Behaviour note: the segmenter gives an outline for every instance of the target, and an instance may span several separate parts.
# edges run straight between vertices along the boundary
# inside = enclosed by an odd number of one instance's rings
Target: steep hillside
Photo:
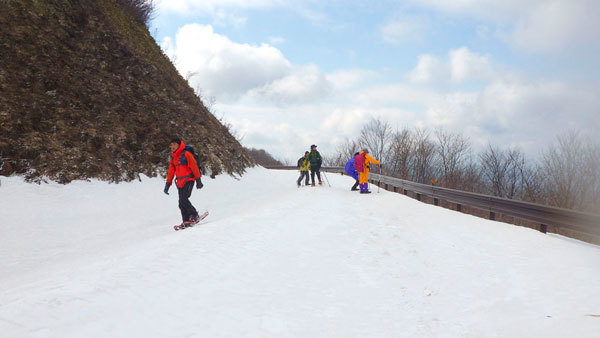
[[[168,156],[168,141],[176,135],[198,150],[203,168],[213,174],[226,173],[241,173],[254,162],[229,131],[211,115],[157,45],[143,24],[135,21],[119,1],[110,0],[48,1],[30,1],[2,0],[0,4],[0,130],[0,175],[25,174],[30,181],[45,177],[64,183],[74,180],[95,177],[111,181],[132,180],[142,173],[151,176],[164,173]]]

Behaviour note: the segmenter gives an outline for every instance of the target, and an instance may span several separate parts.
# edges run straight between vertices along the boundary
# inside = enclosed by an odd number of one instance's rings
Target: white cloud
[[[215,33],[210,25],[189,24],[183,27],[177,33],[175,42],[169,38],[163,39],[162,48],[173,61],[181,74],[189,80],[191,86],[196,89],[201,89],[206,96],[215,96],[218,101],[232,102],[244,97],[254,100],[280,104],[301,104],[316,101],[331,94],[333,85],[329,82],[326,75],[315,65],[300,66],[291,64],[278,49],[267,44],[253,45],[236,43],[224,36]]]
[[[466,17],[495,22],[504,22],[513,20],[525,12],[529,12],[534,8],[541,3],[547,2],[549,0],[529,0],[525,1],[521,0],[456,0],[452,1],[444,0],[411,0],[411,2],[418,6],[430,8],[443,13],[461,17]]]
[[[493,64],[489,57],[473,52],[466,47],[462,47],[449,51],[447,61],[443,61],[431,54],[424,54],[419,56],[417,66],[408,75],[409,80],[415,83],[445,83],[450,82],[456,84],[464,83],[468,81],[485,80],[493,79],[498,72],[498,66]]]
[[[332,87],[325,75],[319,68],[313,65],[301,67],[294,67],[290,73],[283,77],[279,78],[260,87],[250,90],[246,96],[256,101],[266,101],[281,105],[299,104],[317,101],[330,95],[332,91]]]
[[[530,12],[520,18],[513,32],[508,37],[508,42],[528,52],[555,52],[572,53],[571,49],[580,46],[600,46],[600,40],[598,36],[600,32],[600,21],[598,17],[600,10],[600,1],[556,1],[544,2],[536,7]]]
[[[389,43],[396,44],[408,41],[417,41],[423,39],[429,25],[426,18],[419,16],[398,16],[384,25],[380,29],[383,40]]]
[[[345,109],[337,108],[322,120],[323,121],[320,126],[321,129],[332,135],[351,135],[359,132],[361,124],[367,119],[366,117],[367,113],[361,108],[347,108]]]
[[[471,52],[467,47],[461,47],[461,48],[449,51],[449,63],[452,82],[461,83],[468,80],[482,80],[491,78],[495,76],[495,71],[489,57]]]
[[[592,88],[574,87],[558,81],[533,81],[522,78],[499,78],[491,82],[480,91],[472,92],[455,92],[440,96],[440,100],[432,101],[425,113],[425,119],[430,126],[439,126],[461,132],[473,140],[476,146],[481,146],[488,142],[503,145],[521,145],[530,155],[537,155],[545,143],[550,142],[561,132],[571,129],[578,130],[600,141],[600,137],[595,132],[600,126],[598,107],[600,100],[594,93],[597,89]]]
[[[422,105],[437,99],[439,94],[432,90],[418,88],[405,84],[397,83],[393,84],[376,85],[361,89],[352,94],[355,103],[360,103],[362,107],[381,108],[396,108],[400,106],[413,105]]]
[[[213,25],[218,26],[227,26],[240,27],[245,25],[248,19],[246,17],[242,16],[220,9],[217,9],[213,14]]]
[[[282,37],[276,36],[272,36],[268,38],[268,39],[271,44],[281,44],[285,42],[285,39]]]
[[[256,8],[278,6],[287,2],[283,0],[155,0],[155,4],[158,11],[173,12],[181,14],[186,14],[198,11],[213,13],[220,8]]]
[[[415,83],[430,83],[445,77],[447,72],[447,65],[444,65],[436,56],[429,54],[423,54],[418,57],[418,63],[415,69],[410,72],[409,77],[410,80]]]
[[[258,105],[249,109],[245,102],[224,108],[236,117],[235,127],[241,126],[245,133],[244,144],[264,148],[280,157],[301,153],[308,144],[316,143],[323,154],[331,154],[345,138],[356,139],[362,126],[371,117],[379,117],[398,128],[419,126],[429,128],[442,127],[469,137],[475,150],[481,149],[489,142],[502,146],[517,145],[533,157],[564,130],[573,129],[600,142],[600,118],[598,88],[577,86],[559,81],[548,81],[510,74],[498,73],[495,78],[491,79],[479,90],[461,90],[446,92],[425,87],[399,83],[362,86],[344,90],[334,101],[303,106],[291,106],[281,107]],[[289,130],[280,125],[284,121]]]
[[[364,85],[368,81],[373,78],[377,74],[373,71],[360,69],[349,69],[345,70],[340,70],[327,74],[327,80],[331,82],[333,86],[336,90],[340,91],[352,88],[357,86]]]
[[[573,52],[573,48],[580,50],[589,50],[589,46],[600,47],[600,41],[597,37],[600,30],[600,21],[597,16],[600,11],[600,1],[594,0],[531,0],[527,1],[515,0],[460,0],[456,1],[438,0],[412,0],[416,6],[430,9],[459,18],[465,17],[495,24],[497,28],[497,35],[514,47],[532,53],[554,53],[569,54]],[[481,36],[482,31],[478,29],[477,33]]]

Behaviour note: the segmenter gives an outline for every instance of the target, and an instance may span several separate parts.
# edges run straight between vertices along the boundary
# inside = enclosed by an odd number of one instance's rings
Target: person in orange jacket
[[[357,155],[355,155],[355,167],[359,174],[359,179],[360,193],[365,194],[372,193],[368,189],[368,179],[370,168],[370,164],[372,163],[376,164],[380,164],[380,162],[372,157],[368,154],[368,150],[366,148]]]
[[[203,187],[201,180],[201,173],[191,148],[183,143],[180,138],[175,137],[171,140],[170,145],[171,155],[164,193],[168,195],[168,191],[174,178],[178,189],[179,201],[179,206],[182,217],[183,225],[186,223],[197,223],[201,220],[197,211],[189,200],[195,183],[198,190]]]

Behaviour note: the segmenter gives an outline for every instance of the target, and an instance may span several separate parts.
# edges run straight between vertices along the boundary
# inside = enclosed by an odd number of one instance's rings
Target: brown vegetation
[[[134,179],[141,173],[151,176],[164,174],[169,153],[168,142],[174,135],[195,147],[204,168],[214,175],[223,172],[240,174],[254,162],[240,144],[207,109],[151,37],[145,25],[147,18],[133,18],[130,5],[143,5],[148,2],[122,0],[38,1],[2,0],[0,4],[0,141],[0,175],[23,174],[30,180],[50,179],[65,183],[75,179],[99,178],[116,182]]]
[[[283,165],[280,161],[276,159],[270,154],[263,149],[259,149],[251,148],[250,149],[246,149],[250,155],[256,163],[262,166],[279,166]]]

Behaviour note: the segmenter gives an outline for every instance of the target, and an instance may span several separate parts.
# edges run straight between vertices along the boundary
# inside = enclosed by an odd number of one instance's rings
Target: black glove
[[[197,189],[201,189],[203,187],[203,183],[201,182],[201,178],[197,178],[199,179],[196,179],[196,187]]]
[[[165,184],[164,193],[168,195],[169,195],[169,192],[168,191],[171,185],[172,184],[168,182]]]

